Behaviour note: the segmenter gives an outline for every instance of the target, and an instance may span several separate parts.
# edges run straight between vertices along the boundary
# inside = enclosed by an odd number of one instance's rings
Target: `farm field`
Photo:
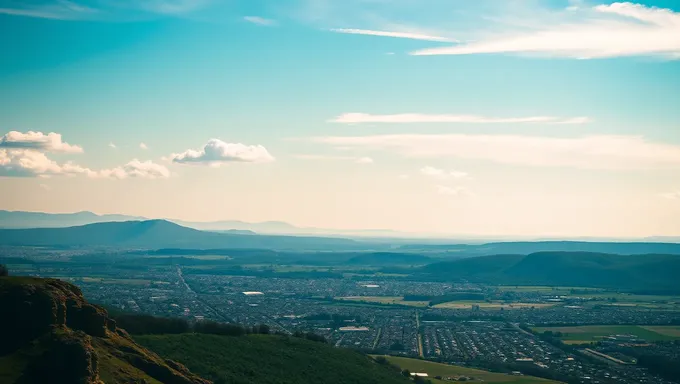
[[[647,330],[677,339],[680,339],[680,326],[644,326],[643,328]]]
[[[470,382],[498,383],[517,384],[542,384],[558,383],[554,381],[528,376],[515,376],[499,373],[494,373],[486,371],[451,365],[443,364],[415,359],[390,356],[384,356],[389,362],[403,369],[407,369],[413,373],[426,373],[429,375],[428,380],[431,380],[434,384],[449,383],[452,381],[440,380],[433,379],[435,376],[448,377],[459,377],[463,376],[476,379]]]
[[[498,286],[497,288],[502,291],[521,292],[538,292],[548,294],[562,295],[569,294],[573,290],[580,292],[601,292],[604,290],[600,288],[582,287],[574,287],[540,286]]]
[[[654,326],[652,327],[631,325],[633,326],[586,326],[564,327],[535,327],[533,331],[542,332],[547,331],[560,332],[564,335],[560,338],[567,344],[583,344],[600,341],[603,337],[614,335],[634,335],[649,341],[659,341],[680,339],[680,326]]]
[[[335,300],[357,302],[385,304],[398,305],[403,305],[417,307],[427,307],[430,303],[427,301],[403,301],[404,298],[399,296],[350,296],[346,297],[336,297]]]
[[[435,305],[434,308],[451,309],[471,309],[473,305],[479,305],[480,309],[498,310],[502,309],[509,310],[527,308],[534,308],[539,309],[554,306],[554,303],[510,303],[494,302],[464,301],[454,301],[450,302]]]

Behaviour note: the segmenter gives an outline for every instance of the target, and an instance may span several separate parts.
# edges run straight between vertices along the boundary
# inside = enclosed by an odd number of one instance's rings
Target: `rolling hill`
[[[138,336],[134,338],[141,344],[167,358],[181,362],[194,372],[217,383],[252,384],[314,384],[323,383],[362,384],[405,384],[412,382],[396,372],[373,361],[370,357],[348,349],[335,348],[327,344],[287,336],[257,335],[235,337],[199,334]]]
[[[90,224],[81,226],[61,228],[9,229],[0,229],[0,245],[23,246],[47,246],[80,247],[88,246],[138,248],[156,249],[161,248],[194,248],[198,249],[221,248],[320,249],[354,249],[364,247],[361,243],[352,240],[337,238],[278,236],[207,232],[184,227],[164,220],[112,222]]]
[[[335,348],[329,344],[290,336],[260,335],[222,336],[194,333],[132,337],[117,325],[104,308],[87,303],[76,286],[59,280],[22,277],[0,277],[0,382],[10,384],[74,384],[125,384],[134,383],[157,384],[212,384],[232,383],[237,384],[318,384],[405,384],[410,382],[398,371],[377,363],[369,357],[352,350]],[[167,323],[170,319],[156,319]]]
[[[680,256],[652,254],[646,255],[621,255],[581,252],[539,252],[526,255],[503,255],[485,256],[431,264],[421,269],[425,274],[439,279],[476,281],[494,284],[610,287],[624,289],[680,291],[680,283],[677,279],[677,274],[680,269]]]

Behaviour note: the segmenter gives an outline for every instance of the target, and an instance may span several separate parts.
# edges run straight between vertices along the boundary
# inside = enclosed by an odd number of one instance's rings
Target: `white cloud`
[[[640,136],[595,135],[570,138],[514,135],[439,134],[441,135],[411,134],[398,134],[394,135],[311,137],[312,141],[331,145],[376,150],[392,151],[408,157],[423,158],[455,158],[490,161],[498,163],[545,167],[571,167],[593,169],[680,169],[680,145],[676,145],[650,141]]]
[[[235,162],[260,163],[275,161],[275,159],[267,150],[263,145],[246,145],[239,143],[227,143],[218,139],[210,139],[204,147],[198,150],[194,150],[190,149],[184,152],[176,154],[172,154],[170,158],[173,162],[187,164],[205,164],[215,166],[226,163]]]
[[[403,114],[377,115],[362,113],[344,113],[328,121],[332,123],[360,124],[365,123],[388,123],[399,124],[422,123],[458,123],[481,124],[501,124],[524,123],[574,124],[584,124],[590,122],[590,119],[586,117],[564,118],[544,116],[495,118],[482,116],[470,115],[430,114],[407,113]]]
[[[362,157],[355,160],[355,162],[359,164],[373,164],[374,162],[374,160],[372,158],[368,157]]]
[[[670,192],[661,194],[661,197],[672,200],[680,200],[680,190],[678,190],[676,191]]]
[[[668,9],[664,9],[626,2],[620,2],[611,4],[586,8],[582,7],[570,8],[561,21],[546,23],[528,32],[521,30],[502,30],[473,41],[454,46],[430,48],[412,52],[413,55],[459,55],[501,53],[517,53],[585,59],[628,56],[655,56],[676,59],[680,58],[680,13]]]
[[[55,175],[63,175],[72,176],[80,174],[84,174],[89,175],[93,171],[70,162],[60,164],[55,161],[48,158],[44,153],[31,149],[0,149],[0,176],[9,177],[47,177]]]
[[[122,166],[110,169],[101,170],[90,177],[101,178],[124,179],[129,178],[145,178],[149,179],[166,178],[170,177],[170,171],[165,166],[149,161],[140,161],[137,159],[133,159],[133,160]]]
[[[142,143],[139,144],[139,148],[143,150],[148,150],[149,148],[146,144],[142,142]]]
[[[29,131],[25,133],[15,131],[11,131],[0,138],[0,148],[17,149],[30,149],[38,151],[51,152],[74,153],[80,153],[84,150],[79,146],[70,144],[63,142],[61,134],[52,132],[47,134],[40,132]]]
[[[248,22],[258,25],[263,26],[274,26],[278,24],[275,20],[269,19],[264,18],[256,16],[245,16],[243,19]]]
[[[113,143],[111,141],[108,145],[110,148],[115,149],[118,147]]]
[[[462,187],[452,187],[441,185],[437,185],[436,188],[437,193],[444,195],[450,196],[463,197],[468,197],[472,196],[472,192],[466,188]]]
[[[423,175],[440,179],[444,180],[445,179],[460,179],[465,178],[469,175],[465,172],[459,171],[447,171],[429,166],[425,166],[420,171]]]
[[[332,32],[347,34],[353,34],[386,37],[420,40],[442,42],[456,42],[457,40],[439,36],[434,36],[425,34],[405,32],[389,31],[383,31],[363,29],[331,29]]]

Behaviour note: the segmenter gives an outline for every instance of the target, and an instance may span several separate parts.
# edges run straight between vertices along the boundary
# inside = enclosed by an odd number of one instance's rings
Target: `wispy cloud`
[[[245,16],[243,19],[248,22],[258,25],[263,26],[276,26],[277,22],[274,20],[261,17],[257,16]]]
[[[459,55],[501,53],[531,54],[584,59],[627,56],[657,56],[676,59],[680,59],[680,13],[668,9],[664,9],[626,2],[619,2],[611,4],[592,7],[571,7],[569,14],[564,16],[560,22],[553,22],[538,26],[530,31],[506,30],[496,31],[489,36],[470,42],[454,46],[429,48],[412,52],[413,55]]]
[[[581,117],[565,118],[545,116],[515,117],[506,117],[500,118],[470,115],[436,114],[423,114],[413,113],[382,115],[376,115],[365,113],[344,113],[328,121],[332,123],[360,124],[365,123],[387,123],[398,124],[421,123],[457,123],[480,124],[546,123],[555,124],[584,124],[588,123],[592,120],[587,117]]]
[[[443,195],[459,197],[469,197],[473,195],[471,191],[467,188],[458,186],[456,187],[447,186],[441,185],[437,185],[436,188],[437,193]]]
[[[239,143],[228,143],[218,139],[211,139],[203,148],[196,150],[190,149],[183,152],[171,155],[170,158],[173,162],[183,164],[200,164],[214,166],[218,166],[222,164],[237,162],[248,163],[261,163],[274,161],[275,159],[267,150],[263,145],[246,145]]]
[[[357,159],[354,161],[358,164],[373,164],[374,162],[374,160],[372,158],[368,157],[362,157]]]
[[[334,155],[324,155],[302,154],[292,156],[295,158],[301,160],[326,161],[349,161],[354,162],[358,164],[370,164],[375,163],[373,159],[369,157],[340,156]]]
[[[468,173],[460,171],[447,171],[430,166],[425,167],[421,168],[420,173],[426,176],[435,178],[443,180],[450,179],[462,179],[468,177]]]
[[[680,200],[680,190],[675,191],[661,194],[660,196],[667,199],[674,200]]]
[[[112,142],[111,142],[108,144],[109,148],[115,149],[118,147]]]
[[[86,6],[82,0],[75,1],[65,0],[7,0],[0,9],[0,14],[39,18],[62,20],[120,20],[136,19],[141,15],[169,15],[174,16],[191,13],[211,5],[216,0],[122,0],[114,2],[110,1],[89,1]]]
[[[438,135],[416,134],[398,134],[394,135],[352,136],[332,136],[311,138],[312,141],[331,145],[394,152],[407,157],[422,158],[455,158],[488,161],[497,163],[543,167],[570,167],[592,169],[628,170],[635,169],[680,169],[680,145],[676,145],[650,141],[640,136],[627,136],[599,135],[576,137],[555,137],[511,135],[442,134]]]
[[[444,37],[415,33],[391,31],[384,31],[361,29],[331,29],[332,32],[347,34],[368,35],[372,36],[387,37],[407,39],[418,40],[441,42],[457,42],[457,40]]]
[[[170,171],[165,166],[149,161],[141,161],[137,159],[133,159],[133,160],[124,165],[110,169],[106,169],[88,174],[89,177],[96,178],[125,179],[132,178],[157,179],[170,177]]]
[[[146,144],[142,142],[142,143],[139,144],[139,148],[143,150],[148,150],[149,148]]]
[[[75,2],[64,0],[57,0],[37,3],[28,1],[9,1],[4,7],[0,8],[0,14],[39,18],[63,20],[75,20],[88,18],[97,14],[99,10]]]

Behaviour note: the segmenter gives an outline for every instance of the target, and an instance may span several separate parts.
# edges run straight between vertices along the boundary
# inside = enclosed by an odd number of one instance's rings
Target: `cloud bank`
[[[11,131],[0,138],[0,148],[17,149],[24,149],[50,152],[73,153],[83,153],[82,147],[75,145],[71,145],[62,141],[62,135],[54,132],[46,134],[39,132],[29,131],[25,133],[15,131]]]
[[[394,135],[348,136],[333,136],[310,138],[314,142],[323,143],[337,146],[394,152],[407,157],[422,158],[454,158],[486,161],[505,164],[544,167],[571,167],[589,169],[629,170],[640,169],[680,169],[680,146],[650,141],[641,136],[598,135],[566,138],[537,136],[511,135],[443,134],[438,135],[416,134],[396,134]]]

